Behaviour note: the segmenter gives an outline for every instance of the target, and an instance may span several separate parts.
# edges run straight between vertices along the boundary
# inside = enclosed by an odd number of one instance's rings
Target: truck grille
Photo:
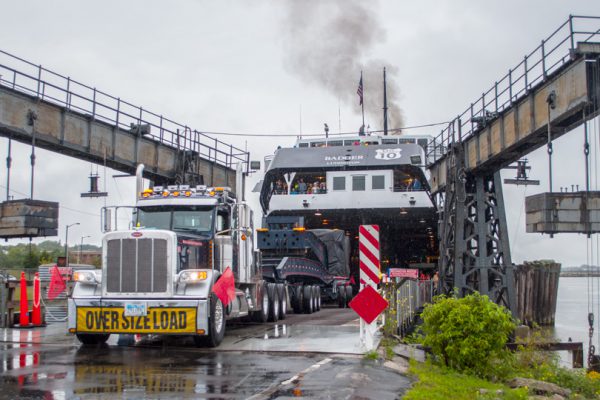
[[[168,267],[167,262],[167,240],[163,239],[143,238],[139,239],[112,239],[107,242],[107,259],[106,278],[107,292],[120,293],[139,293],[166,292],[167,288]]]

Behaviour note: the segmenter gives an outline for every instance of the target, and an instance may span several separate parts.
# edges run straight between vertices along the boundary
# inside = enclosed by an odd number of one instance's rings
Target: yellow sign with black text
[[[116,307],[77,307],[77,332],[104,333],[152,333],[156,334],[160,333],[169,334],[175,333],[182,334],[192,334],[196,333],[196,315],[197,309],[193,307],[163,308],[162,307],[148,308],[146,316],[125,316],[124,308]]]

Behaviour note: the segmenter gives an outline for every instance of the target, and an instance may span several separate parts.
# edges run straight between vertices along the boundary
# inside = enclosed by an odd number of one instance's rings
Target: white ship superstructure
[[[378,224],[384,232],[385,242],[381,244],[388,249],[386,262],[391,266],[405,266],[409,264],[431,262],[437,252],[434,235],[437,219],[435,207],[429,194],[429,183],[424,165],[426,160],[427,137],[347,136],[340,137],[299,140],[292,148],[279,148],[274,155],[266,159],[266,170],[261,189],[260,201],[266,216],[303,215],[305,226],[310,229],[324,228],[344,230],[356,237],[359,224]]]

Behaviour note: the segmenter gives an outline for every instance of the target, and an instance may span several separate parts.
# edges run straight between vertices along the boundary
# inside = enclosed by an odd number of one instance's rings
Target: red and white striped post
[[[380,282],[381,278],[380,265],[380,252],[379,229],[379,225],[360,225],[359,230],[359,255],[360,277],[360,285],[361,291],[366,285],[370,286],[377,291],[377,286]],[[376,320],[367,325],[361,318],[360,323],[360,338],[364,345],[367,351],[373,350],[374,346],[374,335],[376,331]]]

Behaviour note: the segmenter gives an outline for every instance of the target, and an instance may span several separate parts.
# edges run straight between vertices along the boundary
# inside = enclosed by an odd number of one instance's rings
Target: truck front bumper
[[[208,299],[182,299],[178,298],[150,299],[133,298],[129,299],[117,298],[85,297],[87,298],[68,298],[68,329],[70,333],[103,334],[153,334],[176,335],[206,335],[208,331]]]

